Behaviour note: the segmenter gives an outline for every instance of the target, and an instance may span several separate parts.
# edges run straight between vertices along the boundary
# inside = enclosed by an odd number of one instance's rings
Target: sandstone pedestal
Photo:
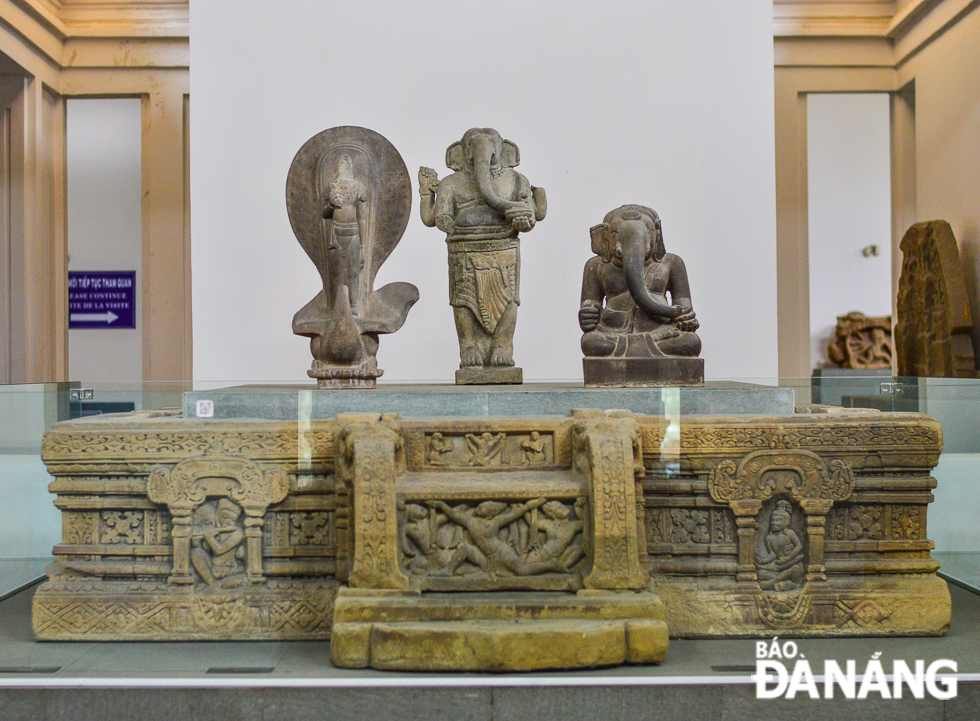
[[[487,367],[477,366],[458,369],[455,373],[455,381],[457,385],[485,385],[508,384],[523,384],[523,378],[522,368],[517,367]]]
[[[544,593],[458,594],[381,593],[344,588],[336,600],[331,650],[333,663],[340,667],[440,671],[527,671],[561,668],[582,668],[630,663],[645,664],[664,662],[668,647],[668,631],[662,603],[654,593],[580,592],[576,594]]]
[[[34,595],[34,635],[43,640],[246,640],[331,638],[335,665],[410,670],[530,670],[662,661],[672,637],[941,635],[949,628],[950,596],[930,554],[926,514],[942,443],[940,425],[929,416],[907,413],[859,413],[665,417],[594,409],[563,415],[402,416],[347,412],[322,421],[202,420],[151,412],[88,418],[58,424],[46,435],[42,452],[62,516],[62,536],[45,582]]]
[[[700,358],[668,357],[646,358],[601,358],[585,357],[583,361],[584,380],[586,387],[647,387],[704,386],[704,360]]]

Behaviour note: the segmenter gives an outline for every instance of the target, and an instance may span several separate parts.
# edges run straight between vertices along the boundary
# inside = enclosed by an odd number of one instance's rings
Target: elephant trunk
[[[681,309],[670,305],[661,297],[652,295],[646,285],[645,278],[645,263],[651,247],[650,230],[640,221],[620,222],[617,232],[617,255],[621,253],[627,285],[632,298],[639,308],[650,316],[664,318],[673,318],[682,313]]]
[[[486,135],[480,135],[470,140],[470,146],[472,153],[474,173],[480,195],[489,206],[503,213],[514,210],[527,209],[524,204],[507,200],[498,196],[493,186],[491,169],[492,165],[500,164],[500,157],[496,158],[496,163],[493,162],[498,151],[497,147],[492,138]]]

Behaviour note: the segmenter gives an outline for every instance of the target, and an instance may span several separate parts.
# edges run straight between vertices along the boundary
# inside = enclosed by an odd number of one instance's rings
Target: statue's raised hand
[[[419,183],[419,192],[422,197],[430,196],[435,194],[439,183],[438,176],[435,170],[427,167],[420,167],[418,175]]]
[[[507,216],[511,223],[512,227],[520,232],[525,232],[531,230],[535,223],[533,213],[529,210],[520,209],[522,210],[507,211]]]

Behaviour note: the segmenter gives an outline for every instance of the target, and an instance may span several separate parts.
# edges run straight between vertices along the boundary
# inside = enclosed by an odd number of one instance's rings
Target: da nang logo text
[[[954,675],[957,671],[957,662],[945,659],[936,660],[927,664],[922,660],[907,661],[896,659],[887,670],[880,660],[881,652],[875,653],[861,666],[854,660],[843,661],[843,668],[837,660],[825,660],[821,667],[813,669],[794,641],[779,642],[777,637],[770,641],[757,641],[756,646],[756,674],[752,677],[756,684],[756,697],[766,699],[807,695],[812,699],[841,697],[849,699],[881,698],[885,699],[924,698],[926,693],[937,699],[951,699],[957,695],[957,680]]]

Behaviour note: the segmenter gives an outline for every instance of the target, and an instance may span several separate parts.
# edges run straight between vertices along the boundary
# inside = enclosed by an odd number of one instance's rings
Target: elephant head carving
[[[520,383],[520,369],[513,367],[513,336],[519,299],[519,234],[528,231],[545,218],[548,202],[543,188],[532,186],[526,178],[514,169],[521,161],[518,147],[491,128],[472,128],[446,150],[446,163],[454,172],[440,181],[434,169],[423,167],[419,170],[420,211],[423,224],[445,231],[449,250],[450,278],[450,303],[453,307],[460,345],[460,371],[457,375],[457,383]]]
[[[666,255],[660,218],[654,210],[640,205],[624,205],[606,215],[602,223],[590,229],[593,252],[602,258],[603,262],[613,262],[623,267],[630,294],[636,304],[650,315],[671,318],[681,315],[680,309],[651,294],[645,281],[645,267],[651,259],[656,262],[662,261]]]

